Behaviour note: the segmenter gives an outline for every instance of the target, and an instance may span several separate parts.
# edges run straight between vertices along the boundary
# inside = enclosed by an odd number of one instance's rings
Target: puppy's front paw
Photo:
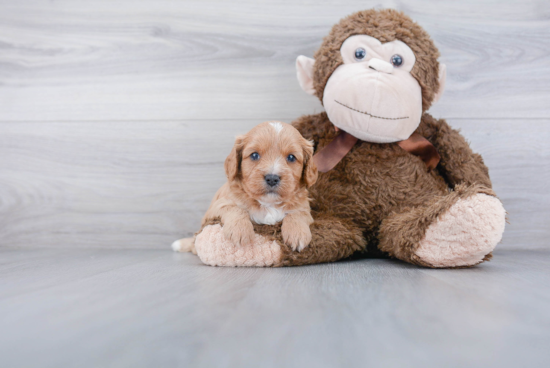
[[[232,242],[237,245],[247,246],[252,245],[255,237],[254,229],[252,223],[248,220],[244,220],[242,221],[225,223],[223,226],[223,232],[226,239]]]
[[[301,251],[307,247],[311,241],[312,235],[308,224],[304,222],[298,221],[288,220],[284,219],[282,225],[281,230],[284,242],[288,245],[295,251]]]

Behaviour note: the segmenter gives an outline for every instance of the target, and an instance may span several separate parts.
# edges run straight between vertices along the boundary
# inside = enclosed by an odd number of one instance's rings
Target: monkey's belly
[[[433,197],[445,194],[450,190],[444,179],[436,170],[429,172],[424,162],[416,156],[389,145],[377,145],[374,149],[362,150],[356,150],[331,171],[320,175],[317,183],[311,190],[313,200],[312,207],[313,211],[328,212],[338,217],[351,219],[355,222],[363,224],[367,227],[375,227],[387,216],[394,211],[404,207],[413,207],[421,205]]]

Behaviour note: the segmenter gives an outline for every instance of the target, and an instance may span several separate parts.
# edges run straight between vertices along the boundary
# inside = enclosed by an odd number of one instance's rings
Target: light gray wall
[[[228,2],[196,1],[24,1],[0,0],[0,246],[43,247],[118,247],[163,248],[179,237],[195,232],[214,192],[224,182],[223,161],[232,146],[234,136],[263,121],[276,119],[289,122],[298,116],[323,111],[319,101],[301,91],[295,77],[294,60],[300,54],[311,56],[333,24],[348,13],[372,7],[393,7],[407,12],[432,35],[448,68],[446,94],[431,111],[434,116],[446,118],[455,127],[459,127],[488,164],[497,191],[509,213],[509,222],[502,248],[549,248],[550,196],[546,187],[550,177],[550,3],[546,0],[488,1],[236,1]]]

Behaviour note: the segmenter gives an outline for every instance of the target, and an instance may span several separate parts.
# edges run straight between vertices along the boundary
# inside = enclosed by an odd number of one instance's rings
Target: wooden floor
[[[26,250],[0,249],[0,367],[405,367],[548,367],[550,362],[550,251],[498,251],[492,261],[471,269],[449,270],[428,270],[391,260],[372,259],[286,269],[218,268],[205,266],[193,255],[154,250],[56,249]]]

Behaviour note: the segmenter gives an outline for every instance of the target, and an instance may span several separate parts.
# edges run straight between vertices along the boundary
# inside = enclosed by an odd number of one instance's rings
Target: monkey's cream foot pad
[[[468,198],[458,200],[449,210],[427,229],[426,234],[415,253],[424,261],[435,267],[453,267],[470,266],[480,263],[486,255],[490,253],[501,240],[505,225],[505,211],[500,201],[495,197],[483,194],[478,194]]]
[[[269,241],[257,233],[254,243],[249,246],[236,245],[224,237],[223,229],[219,224],[206,226],[197,236],[195,242],[195,247],[198,255],[202,262],[208,265],[213,266],[246,267],[267,267],[276,266],[280,263],[282,256],[281,248],[276,241]]]

